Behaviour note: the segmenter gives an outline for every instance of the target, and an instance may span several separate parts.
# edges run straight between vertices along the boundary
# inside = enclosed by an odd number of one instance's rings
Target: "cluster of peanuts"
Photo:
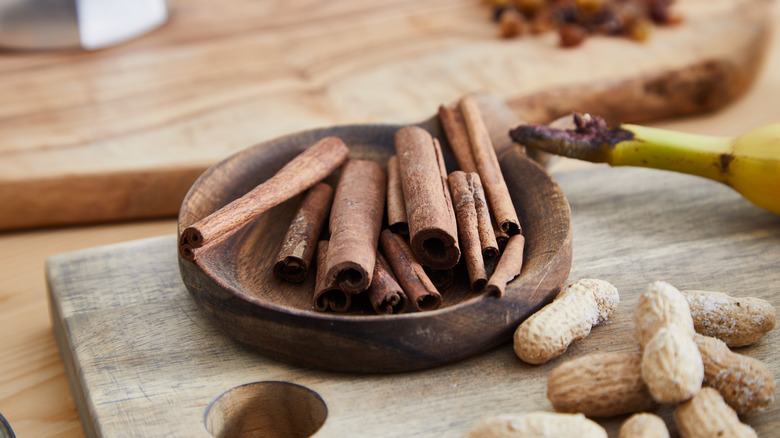
[[[603,418],[631,414],[621,426],[619,437],[670,437],[664,419],[651,412],[661,404],[675,404],[674,422],[682,438],[727,437],[757,437],[755,430],[740,421],[739,416],[764,411],[774,401],[774,380],[768,368],[759,360],[733,352],[730,347],[746,346],[758,341],[775,327],[775,309],[767,301],[756,298],[736,298],[720,292],[698,291],[681,291],[662,280],[648,285],[641,295],[634,313],[635,331],[640,350],[588,354],[561,364],[549,372],[546,395],[556,412],[533,412],[522,415],[502,415],[482,421],[469,432],[468,438],[527,437],[537,436],[554,437],[607,438],[606,430],[590,418]],[[519,359],[531,364],[542,364],[563,354],[570,345],[585,338],[593,327],[606,322],[620,301],[617,288],[604,280],[584,279],[565,287],[553,301],[522,323],[515,332],[514,349]]]

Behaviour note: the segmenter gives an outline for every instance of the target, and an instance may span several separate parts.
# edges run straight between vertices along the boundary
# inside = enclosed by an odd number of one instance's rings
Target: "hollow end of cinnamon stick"
[[[195,257],[194,248],[193,248],[188,244],[180,244],[179,249],[179,253],[181,258],[190,262],[194,261]]]
[[[370,274],[365,271],[364,267],[357,263],[351,262],[344,262],[333,266],[331,272],[335,271],[334,281],[344,292],[353,294],[365,291],[370,285]]]
[[[329,249],[329,242],[326,240],[320,240],[316,246],[316,263],[317,267],[316,271],[314,297],[314,308],[320,311],[326,311],[329,309],[335,312],[346,312],[351,305],[351,295],[342,291],[332,284],[328,282],[326,267],[326,261]]]
[[[351,295],[335,288],[321,290],[315,299],[315,308],[320,311],[326,311],[329,309],[335,312],[346,312],[351,307]]]
[[[405,296],[406,295],[394,294],[386,297],[380,302],[373,306],[375,311],[379,314],[396,314],[404,312],[404,311],[407,306],[407,302]]]
[[[503,221],[500,225],[501,231],[509,236],[513,236],[521,233],[521,229],[518,223],[511,221]]]
[[[457,241],[453,239],[451,235],[439,229],[430,229],[426,230],[421,230],[412,237],[411,246],[419,261],[422,265],[436,269],[448,269],[454,267],[458,262],[460,258],[460,251]]]
[[[498,224],[493,223],[494,229],[494,233],[498,248],[499,254],[505,249],[508,242],[510,238],[510,235],[503,231]]]
[[[196,248],[203,245],[203,237],[200,231],[193,227],[187,227],[182,233],[180,240],[180,245],[188,245],[192,248]]]
[[[308,265],[302,260],[296,257],[288,256],[274,264],[273,270],[276,277],[292,283],[299,283],[304,281],[308,270]]]
[[[190,261],[194,261],[195,257],[195,248],[200,248],[203,244],[203,238],[201,233],[196,229],[192,227],[187,227],[182,233],[179,239],[179,255],[185,260]]]
[[[486,263],[491,263],[497,260],[500,255],[500,251],[497,243],[497,247],[487,247],[482,250],[482,256]]]
[[[382,254],[378,252],[371,285],[367,291],[367,294],[372,307],[377,314],[389,314],[400,313],[406,310],[408,299],[402,288],[397,281],[388,262]]]
[[[428,294],[417,297],[413,303],[413,307],[420,311],[429,311],[438,309],[441,305],[441,295],[437,294]]]

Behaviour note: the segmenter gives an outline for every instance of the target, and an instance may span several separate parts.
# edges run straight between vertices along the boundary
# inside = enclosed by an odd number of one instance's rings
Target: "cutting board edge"
[[[52,285],[53,271],[59,260],[58,256],[54,256],[46,261],[46,267],[45,271],[50,317],[52,325],[52,330],[65,371],[66,377],[75,403],[82,428],[87,438],[98,438],[103,436],[98,432],[98,427],[88,400],[88,396],[86,392],[86,386],[75,364],[75,352],[67,328],[68,324],[64,316],[59,295],[56,286]],[[62,255],[73,254],[73,252],[69,252]]]

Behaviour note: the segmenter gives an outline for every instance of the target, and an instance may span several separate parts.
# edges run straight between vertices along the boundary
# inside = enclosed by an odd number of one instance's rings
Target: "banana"
[[[699,176],[726,184],[758,206],[780,215],[780,122],[757,128],[737,137],[721,137],[693,134],[629,124],[622,124],[612,129],[608,129],[603,119],[586,114],[573,114],[575,129],[571,130],[554,129],[543,125],[523,125],[510,131],[510,135],[514,141],[528,147],[563,156],[594,162],[603,162],[615,166],[637,166],[675,171]]]

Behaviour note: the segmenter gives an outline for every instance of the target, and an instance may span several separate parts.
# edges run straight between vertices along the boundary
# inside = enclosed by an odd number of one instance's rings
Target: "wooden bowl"
[[[518,147],[509,147],[499,160],[526,236],[525,261],[521,275],[511,282],[503,298],[469,292],[465,278],[443,293],[443,306],[435,311],[378,316],[359,308],[346,314],[326,313],[313,310],[313,271],[303,284],[290,284],[277,280],[272,273],[273,263],[297,203],[295,198],[267,212],[221,244],[200,255],[195,263],[179,258],[180,274],[189,293],[206,315],[229,336],[258,350],[265,355],[301,366],[344,372],[376,373],[399,372],[433,367],[469,357],[507,342],[520,322],[552,299],[566,281],[571,265],[572,242],[569,203],[549,174]],[[271,176],[297,154],[324,136],[339,136],[350,147],[350,157],[375,160],[384,163],[394,152],[393,138],[400,125],[358,125],[306,131],[267,142],[239,152],[209,169],[197,180],[183,202],[179,217],[179,231],[240,196]],[[444,139],[437,120],[419,124],[440,139]],[[454,170],[452,156],[447,156],[449,170]],[[446,155],[450,146],[442,141]],[[506,138],[509,126],[501,128]]]

